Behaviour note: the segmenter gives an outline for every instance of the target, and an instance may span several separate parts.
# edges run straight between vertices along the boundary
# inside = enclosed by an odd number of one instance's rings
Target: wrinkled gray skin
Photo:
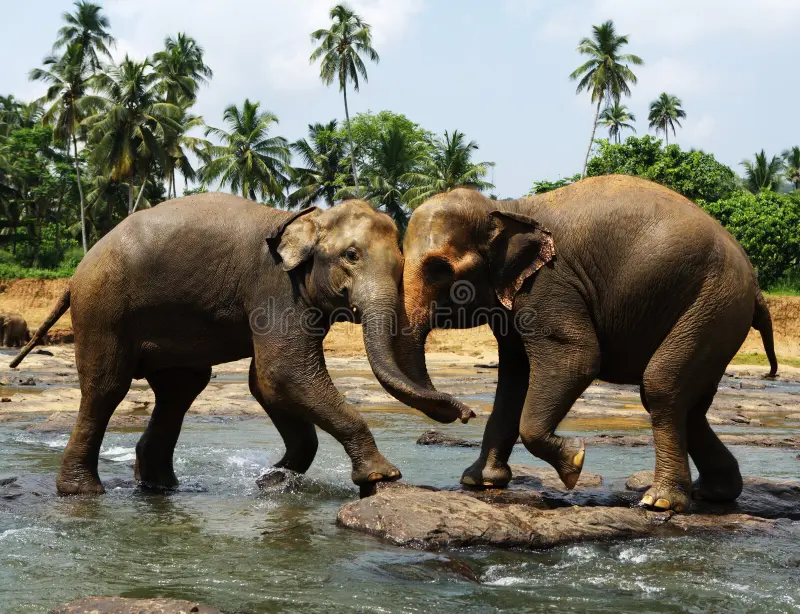
[[[742,482],[737,462],[711,429],[705,416],[727,365],[753,326],[761,332],[774,376],[776,368],[770,316],[748,257],[729,233],[697,206],[664,187],[632,177],[610,176],[588,179],[556,191],[517,201],[492,201],[473,191],[461,189],[433,198],[414,212],[404,239],[404,306],[410,332],[396,336],[395,347],[400,368],[422,385],[433,389],[424,365],[424,343],[431,326],[469,327],[490,321],[499,345],[499,377],[494,408],[487,424],[480,459],[463,473],[463,484],[504,487],[512,476],[507,462],[518,434],[529,451],[552,465],[569,488],[576,483],[584,461],[583,441],[558,437],[554,431],[578,397],[595,378],[640,386],[642,402],[651,415],[656,452],[655,480],[641,503],[661,509],[686,510],[691,495],[716,500],[734,500],[741,492]],[[687,452],[699,470],[699,480],[692,486]],[[438,321],[432,322],[432,304],[438,305]],[[403,401],[415,407],[413,397]]]
[[[391,318],[396,308],[402,265],[397,230],[390,218],[361,201],[348,201],[323,212],[312,208],[295,214],[276,210],[227,194],[203,194],[170,201],[129,217],[93,247],[80,264],[64,296],[32,340],[11,366],[15,366],[67,308],[71,306],[77,368],[82,394],[79,415],[61,462],[56,488],[63,493],[103,493],[97,469],[99,449],[110,417],[129,389],[132,378],[146,378],[157,398],[149,425],[136,446],[136,477],[145,485],[166,489],[177,485],[172,458],[185,412],[209,381],[212,365],[252,356],[249,387],[285,440],[286,453],[276,466],[304,473],[317,453],[315,424],[340,441],[353,462],[352,479],[357,484],[400,478],[400,472],[380,454],[364,420],[334,387],[325,365],[322,342],[332,320],[349,319],[362,323],[369,362],[380,381],[408,395],[420,395],[430,417],[449,423],[470,411],[446,395],[420,388],[404,376],[393,360]]]
[[[15,313],[0,313],[0,338],[4,347],[21,347],[27,343],[31,338],[27,323],[22,315]]]

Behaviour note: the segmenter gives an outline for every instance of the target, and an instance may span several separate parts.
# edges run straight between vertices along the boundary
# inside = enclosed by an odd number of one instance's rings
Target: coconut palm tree
[[[84,54],[81,43],[76,42],[68,45],[61,57],[50,55],[43,60],[44,68],[31,70],[30,79],[48,84],[47,92],[41,100],[48,106],[42,118],[45,123],[54,123],[54,136],[65,144],[67,152],[72,146],[79,198],[82,245],[85,254],[88,249],[85,213],[85,202],[78,149],[78,133],[81,122],[94,112],[102,108],[102,99],[88,93],[92,73],[87,59]]]
[[[413,209],[436,194],[446,192],[459,187],[466,187],[479,190],[490,189],[494,185],[482,179],[487,175],[489,167],[494,166],[493,162],[472,163],[471,159],[473,152],[479,148],[475,141],[465,142],[464,134],[456,130],[451,135],[446,131],[443,139],[437,139],[431,145],[432,151],[425,161],[421,170],[408,173],[400,179],[412,186],[404,195],[404,202]]]
[[[288,196],[289,208],[300,208],[309,206],[322,199],[329,207],[334,204],[337,192],[343,185],[342,165],[346,157],[345,144],[337,134],[337,120],[332,120],[326,124],[317,123],[308,126],[309,135],[307,139],[301,139],[291,144],[292,151],[300,157],[304,166],[292,168],[292,184],[299,187]]]
[[[407,226],[410,213],[402,199],[411,186],[409,182],[411,176],[422,169],[430,148],[427,143],[411,141],[408,133],[396,125],[391,125],[388,130],[380,135],[372,162],[364,168],[365,192],[361,196],[373,203],[376,209],[382,210],[393,218],[402,234]],[[343,198],[355,196],[352,189],[345,188],[336,195]]]
[[[117,66],[112,66],[107,72],[96,75],[92,81],[92,86],[104,96],[104,110],[88,117],[83,123],[89,131],[91,154],[96,165],[114,180],[128,182],[128,214],[134,213],[141,202],[152,164],[157,161],[164,168],[166,155],[164,147],[165,137],[169,131],[180,132],[182,127],[177,123],[181,111],[176,105],[160,100],[158,93],[158,75],[153,71],[149,60],[138,62],[127,57]],[[137,176],[142,180],[138,195],[134,202],[135,182]]]
[[[795,190],[800,190],[800,147],[796,146],[786,150],[782,153],[785,165],[785,178],[794,185]]]
[[[582,172],[584,177],[595,134],[602,102],[618,102],[622,95],[630,96],[630,85],[637,83],[637,78],[628,65],[642,65],[643,61],[639,56],[621,53],[622,48],[629,43],[628,36],[617,35],[613,21],[609,20],[598,26],[593,26],[593,34],[591,38],[582,38],[577,49],[579,53],[590,58],[570,74],[570,79],[579,81],[576,92],[590,91],[592,103],[596,103],[595,113],[590,141],[586,154]]]
[[[163,146],[165,154],[164,161],[164,171],[168,182],[167,197],[177,198],[176,170],[183,176],[185,185],[197,178],[197,171],[192,164],[189,153],[202,160],[211,144],[205,139],[188,135],[193,128],[205,128],[203,117],[193,115],[189,113],[191,103],[179,105],[179,113],[174,122],[177,129],[170,129],[165,131]]]
[[[670,127],[676,136],[675,125],[681,127],[680,119],[686,118],[686,113],[681,107],[682,101],[675,96],[663,92],[656,100],[651,103],[648,118],[650,122],[649,127],[655,128],[656,132],[662,131],[665,135],[665,144],[669,146],[668,135]]]
[[[379,55],[372,46],[371,27],[347,6],[340,4],[333,7],[330,12],[330,18],[334,21],[329,29],[319,29],[311,34],[312,41],[321,43],[310,56],[311,64],[321,58],[320,78],[328,86],[336,80],[343,95],[350,150],[351,166],[357,193],[359,188],[358,174],[351,130],[347,97],[347,84],[351,81],[354,91],[359,91],[359,76],[367,83],[368,77],[362,56],[373,62],[379,62]]]
[[[628,109],[625,105],[621,105],[618,101],[606,107],[600,116],[599,123],[603,126],[608,128],[609,134],[609,138],[618,144],[622,141],[620,135],[623,129],[629,129],[636,134],[636,129],[628,122],[635,121],[635,117]]]
[[[79,0],[73,4],[76,8],[75,14],[64,13],[62,17],[66,25],[59,29],[54,51],[64,48],[76,43],[80,45],[81,53],[87,61],[91,71],[99,71],[101,67],[101,56],[111,59],[109,48],[114,46],[116,39],[107,31],[110,27],[110,20],[103,14],[101,6],[83,0]]]
[[[763,189],[775,191],[780,187],[781,174],[783,170],[783,161],[779,156],[773,156],[769,161],[763,149],[758,153],[756,153],[754,161],[746,160],[741,161],[741,165],[745,167],[745,184],[748,190],[756,194]]]
[[[219,180],[219,186],[229,186],[234,193],[240,193],[244,198],[282,201],[284,188],[288,183],[290,153],[287,140],[282,137],[270,137],[269,132],[279,119],[269,111],[259,112],[260,104],[246,99],[241,109],[234,105],[229,106],[222,117],[231,131],[210,127],[206,129],[206,136],[213,135],[222,141],[222,145],[212,146],[208,149],[208,162],[201,171],[202,181],[207,184]]]
[[[213,76],[213,71],[203,61],[204,51],[193,38],[188,36],[184,33],[178,33],[176,38],[167,37],[164,42],[165,49],[153,55],[154,68],[161,81],[159,88],[167,101],[177,105],[181,101],[193,102],[196,98],[196,93],[200,85],[206,84]]]

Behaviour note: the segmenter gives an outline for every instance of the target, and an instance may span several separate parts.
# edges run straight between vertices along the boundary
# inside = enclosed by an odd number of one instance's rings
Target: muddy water
[[[546,608],[579,611],[798,611],[800,607],[800,556],[796,544],[774,538],[750,537],[646,539],[612,544],[582,544],[537,553],[464,551],[442,555],[400,549],[336,527],[334,521],[339,506],[358,495],[349,481],[349,463],[339,445],[323,433],[319,454],[307,477],[293,488],[260,493],[253,483],[256,477],[282,455],[280,437],[266,418],[247,419],[189,416],[176,452],[176,470],[181,479],[180,491],[166,496],[141,492],[129,484],[138,432],[108,433],[104,443],[99,472],[107,483],[121,485],[96,498],[59,498],[53,494],[53,479],[67,435],[23,431],[24,423],[0,423],[0,476],[17,475],[26,494],[14,500],[0,500],[0,612],[39,612],[70,599],[95,594],[196,599],[230,611],[254,612],[491,612],[503,610],[536,611]],[[477,453],[476,449],[419,447],[413,441],[433,423],[416,414],[376,407],[364,413],[383,452],[403,470],[405,479],[416,484],[452,485]],[[586,467],[613,482],[653,465],[653,449],[604,446],[588,449]],[[782,478],[798,478],[797,450],[734,447],[745,474]],[[616,418],[613,424],[588,415],[564,423],[564,431],[577,433],[646,431],[646,424],[639,413],[631,419]],[[485,417],[472,424],[448,426],[440,430],[469,439],[480,439]],[[519,446],[511,462],[537,464]],[[741,433],[766,430],[737,427]],[[361,374],[341,373],[339,379]]]

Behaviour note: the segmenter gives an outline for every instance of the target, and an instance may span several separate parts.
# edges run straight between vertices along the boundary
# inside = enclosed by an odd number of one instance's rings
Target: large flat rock
[[[634,505],[640,495],[634,492],[585,487],[566,492],[547,488],[540,490],[515,486],[508,489],[470,490],[441,490],[417,487],[402,483],[380,484],[375,495],[343,505],[336,520],[340,526],[370,534],[397,545],[428,550],[438,550],[475,546],[527,549],[543,549],[569,543],[642,537],[714,533],[800,533],[800,483],[775,481],[762,478],[747,478],[739,502],[722,505],[695,501],[690,514],[648,511]],[[649,476],[638,475],[637,486]],[[551,481],[545,472],[541,481]]]
[[[49,614],[226,614],[221,610],[195,602],[169,599],[137,599],[114,597],[90,597],[77,600],[51,610]]]

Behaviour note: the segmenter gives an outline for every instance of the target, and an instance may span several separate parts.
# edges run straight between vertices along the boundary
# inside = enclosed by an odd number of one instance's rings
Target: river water
[[[52,486],[66,435],[25,432],[20,423],[0,424],[0,476],[20,476],[21,483],[39,485],[40,496],[27,495],[12,501],[0,501],[0,613],[41,612],[72,599],[92,595],[196,599],[231,612],[492,612],[506,610],[705,612],[800,612],[800,553],[795,542],[762,536],[688,537],[574,545],[541,552],[458,551],[445,554],[427,553],[388,546],[373,538],[336,527],[335,518],[340,505],[358,496],[349,479],[350,465],[339,444],[321,433],[319,454],[307,477],[293,488],[261,493],[254,480],[283,454],[280,438],[267,418],[241,419],[189,416],[176,451],[176,470],[182,482],[179,491],[167,495],[142,492],[129,485],[138,432],[107,433],[101,456],[100,475],[113,486],[104,497],[56,497]],[[377,410],[364,413],[383,453],[400,467],[409,483],[452,486],[478,453],[473,449],[415,446],[415,439],[433,424],[418,414]],[[599,473],[613,483],[640,469],[653,468],[653,449],[598,446],[588,449],[585,469]],[[796,451],[734,447],[745,474],[784,478],[797,478]],[[461,437],[479,439],[486,419],[469,424],[436,428]],[[518,445],[511,462],[539,464]],[[114,477],[123,485],[113,489]]]

